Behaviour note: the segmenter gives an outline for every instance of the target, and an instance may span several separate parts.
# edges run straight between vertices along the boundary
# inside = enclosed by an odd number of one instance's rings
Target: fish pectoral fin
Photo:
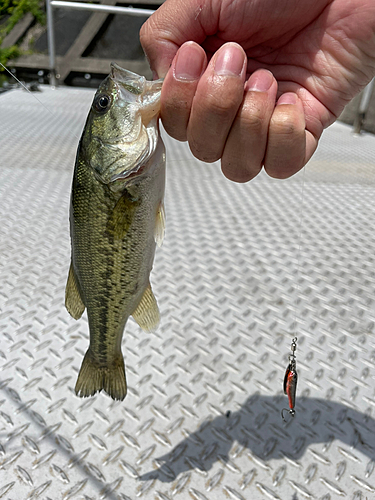
[[[139,203],[139,199],[134,199],[128,191],[125,191],[119,199],[116,204],[111,215],[108,220],[107,225],[107,231],[116,239],[122,240],[127,233],[133,220],[135,211]]]
[[[140,302],[135,310],[132,314],[133,318],[142,329],[146,332],[150,332],[155,331],[160,321],[160,315],[156,300],[152,291],[150,283],[149,283],[144,293]]]
[[[65,305],[67,310],[72,317],[77,320],[81,317],[85,309],[85,306],[80,293],[76,277],[74,271],[72,263],[71,263],[68,276],[65,293]]]
[[[155,228],[154,237],[155,241],[159,248],[160,247],[161,247],[164,239],[165,229],[165,211],[164,204],[162,201],[159,205],[157,212]]]

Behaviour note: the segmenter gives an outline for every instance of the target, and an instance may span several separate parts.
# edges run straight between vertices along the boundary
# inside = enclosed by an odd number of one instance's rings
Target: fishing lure
[[[291,345],[291,353],[289,356],[289,363],[286,370],[284,378],[284,382],[283,386],[284,392],[288,397],[289,403],[289,409],[285,408],[281,411],[282,420],[286,421],[284,417],[284,412],[288,412],[293,418],[295,415],[295,404],[297,381],[298,377],[296,367],[296,357],[295,353],[297,346],[297,337],[293,337]]]

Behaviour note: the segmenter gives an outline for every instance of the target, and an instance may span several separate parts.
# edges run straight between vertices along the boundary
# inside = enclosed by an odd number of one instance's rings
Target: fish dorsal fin
[[[156,244],[157,244],[160,248],[162,244],[164,239],[165,229],[165,211],[164,204],[162,201],[159,205],[157,212],[155,228],[154,236]]]
[[[72,317],[77,320],[81,317],[85,309],[84,303],[80,293],[73,267],[71,262],[68,277],[65,293],[65,305],[67,310]]]
[[[155,331],[159,323],[160,319],[160,315],[156,300],[152,291],[150,283],[149,283],[144,293],[140,302],[135,310],[132,314],[133,318],[142,329],[146,332],[150,332]]]

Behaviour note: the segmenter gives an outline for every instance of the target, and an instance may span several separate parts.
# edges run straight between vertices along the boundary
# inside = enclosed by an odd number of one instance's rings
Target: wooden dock
[[[110,57],[106,58],[92,57],[85,57],[84,54],[96,39],[100,38],[103,25],[112,14],[93,12],[83,24],[79,33],[71,43],[69,48],[65,54],[56,57],[56,76],[58,83],[63,84],[69,80],[69,76],[73,73],[104,75],[108,74],[111,62],[115,59],[118,64],[132,71],[150,77],[151,73],[147,62],[144,57],[139,59],[121,59]],[[48,54],[38,53],[23,55],[16,59],[8,62],[8,67],[20,70],[42,70],[47,73],[50,68],[49,58]],[[14,28],[10,34],[4,39],[2,47],[8,47],[19,42],[33,25],[33,18],[31,14],[27,14]],[[155,10],[164,0],[134,0],[131,5]],[[99,4],[106,5],[131,6],[122,0],[99,0]],[[129,17],[129,22],[136,18]]]

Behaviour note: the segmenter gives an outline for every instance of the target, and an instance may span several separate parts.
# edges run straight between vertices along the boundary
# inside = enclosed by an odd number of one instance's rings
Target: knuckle
[[[180,141],[185,141],[186,139],[187,128],[191,109],[191,99],[183,95],[182,97],[178,94],[178,90],[173,86],[166,87],[166,92],[162,92],[161,103],[161,118],[165,129],[170,136]]]
[[[221,164],[222,171],[225,177],[234,182],[239,183],[245,183],[249,181],[255,177],[259,173],[260,169],[256,170],[252,170],[245,166],[241,166],[228,161],[224,162],[222,159]]]
[[[286,179],[292,176],[300,170],[304,165],[304,148],[302,142],[299,141],[291,145],[285,142],[274,147],[274,151],[270,154],[266,156],[264,167],[268,175],[271,177],[279,179]]]
[[[284,105],[276,107],[271,119],[268,137],[268,143],[264,166],[267,173],[272,177],[280,179],[285,179],[290,177],[300,170],[303,166],[305,162],[306,144],[305,122],[303,115],[295,106]]]
[[[147,20],[142,26],[139,33],[140,40],[141,46],[147,49],[151,42],[150,31],[150,25],[149,27],[150,20]]]
[[[191,101],[183,98],[179,98],[176,94],[171,92],[170,96],[166,96],[161,103],[161,113],[176,114],[178,115],[183,114],[184,116],[190,114],[191,106]]]
[[[273,103],[269,102],[268,96],[261,92],[248,92],[245,96],[239,112],[236,119],[248,130],[256,135],[259,135],[267,133],[272,113]]]
[[[220,118],[223,118],[229,114],[227,113],[233,114],[234,109],[236,113],[240,104],[242,96],[236,94],[236,92],[228,93],[223,94],[222,92],[215,92],[211,92],[207,93],[204,99],[201,104],[202,107],[206,108],[208,112]]]
[[[168,135],[175,139],[179,141],[186,141],[187,129],[187,120],[184,116],[178,115],[175,113],[167,113],[161,116],[163,126]]]
[[[278,112],[280,113],[275,113],[271,119],[271,127],[273,130],[273,132],[283,136],[292,138],[303,133],[304,133],[304,125],[297,115],[293,115],[283,112]]]
[[[153,16],[149,17],[146,21],[141,27],[139,34],[140,41],[141,45],[146,52],[154,50],[158,45],[162,39],[159,34],[162,33],[162,27],[158,24],[157,16],[153,15]]]
[[[201,140],[190,137],[188,133],[188,140],[190,149],[192,153],[195,157],[201,161],[208,163],[212,163],[220,159],[220,153],[211,149],[207,142],[202,142]]]
[[[272,166],[272,168],[265,166],[265,170],[270,177],[276,179],[281,179],[279,180],[287,179],[291,177],[300,170],[300,167],[296,168],[289,168],[282,166]]]
[[[234,149],[233,147],[229,148],[227,145],[224,149],[221,161],[222,172],[228,179],[238,183],[245,183],[257,176],[262,168],[261,162],[257,162],[249,158],[249,155],[245,154],[244,148],[238,148]]]
[[[172,137],[174,139],[182,142],[186,141],[187,137],[186,132],[186,126],[183,125],[185,124],[171,122],[167,120],[162,120],[164,128],[168,135]]]
[[[253,133],[258,134],[262,132],[264,127],[264,119],[260,111],[256,110],[256,111],[252,110],[241,114],[240,119],[243,125]]]
[[[237,108],[238,104],[235,99],[228,97],[221,99],[217,97],[207,98],[207,107],[210,111],[213,114],[220,118],[224,117],[235,108]]]

